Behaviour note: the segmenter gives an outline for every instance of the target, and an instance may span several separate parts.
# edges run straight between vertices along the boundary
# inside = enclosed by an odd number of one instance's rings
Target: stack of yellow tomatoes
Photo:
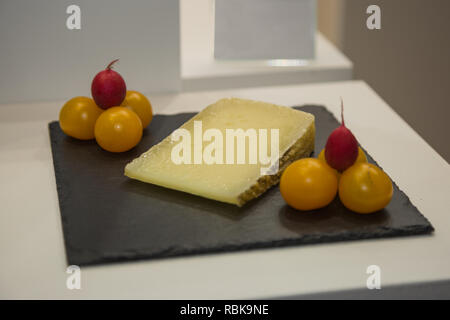
[[[284,172],[281,178],[280,185],[280,190],[283,197],[288,204],[294,208],[300,210],[313,210],[327,206],[335,197],[338,192],[340,200],[345,207],[355,212],[364,214],[376,212],[387,206],[391,199],[393,194],[393,189],[392,184],[389,178],[381,169],[374,165],[367,163],[367,159],[362,149],[359,148],[358,157],[354,164],[347,169],[342,174],[328,165],[324,156],[324,150],[322,150],[317,159],[313,158],[307,158],[296,161],[289,166]]]
[[[283,197],[289,205],[299,210],[313,210],[327,206],[338,194],[343,205],[352,211],[363,214],[376,212],[386,207],[389,203],[393,194],[393,188],[391,180],[381,169],[374,165],[367,163],[367,158],[352,132],[346,127],[344,119],[344,104],[341,98],[341,125],[330,133],[325,148],[318,154],[318,159],[310,158],[302,159],[293,163],[283,172],[280,182],[280,190]]]
[[[339,194],[339,199],[345,207],[355,212],[363,214],[372,213],[380,210],[387,206],[391,199],[393,194],[393,189],[391,181],[385,172],[376,166],[367,162],[366,156],[360,146],[358,149],[358,156],[353,165],[341,173],[334,169],[328,165],[324,155],[325,149],[321,151],[317,159],[313,158],[307,158],[296,161],[289,166],[284,172],[281,178],[280,185],[280,190],[283,197],[289,205],[298,210],[312,210],[321,208],[326,206],[333,201],[337,193]]]
[[[153,117],[152,107],[150,101],[142,94],[136,91],[127,91],[125,98],[120,106],[111,107],[105,110],[98,107],[93,99],[86,97],[75,97],[65,103],[60,112],[59,117],[60,126],[64,133],[74,138],[84,140],[96,139],[97,143],[105,150],[112,152],[123,152],[129,150],[137,145],[140,141],[142,137],[143,131],[150,123]]]

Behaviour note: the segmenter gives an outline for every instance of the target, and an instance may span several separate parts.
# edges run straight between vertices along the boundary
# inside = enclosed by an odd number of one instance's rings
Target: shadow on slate
[[[156,115],[151,124],[144,132],[143,139],[137,147],[125,153],[117,154],[104,151],[93,141],[81,141],[70,138],[61,131],[57,121],[49,124],[51,143],[67,258],[68,264],[85,265],[149,258],[158,258],[196,254],[288,246],[350,240],[424,234],[433,232],[433,227],[394,183],[394,197],[386,209],[370,215],[360,215],[347,210],[337,198],[328,206],[313,212],[299,213],[285,204],[276,186],[242,208],[129,179],[123,175],[125,165],[157,143],[194,115],[192,112],[174,115]],[[316,116],[316,152],[324,147],[327,137],[339,124],[332,114],[322,106],[304,106],[299,108]]]

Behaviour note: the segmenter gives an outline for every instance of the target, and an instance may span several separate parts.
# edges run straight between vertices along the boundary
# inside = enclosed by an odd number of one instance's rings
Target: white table
[[[365,288],[367,265],[378,264],[382,271],[382,286],[450,279],[450,169],[448,163],[442,158],[389,107],[374,91],[361,81],[347,82],[186,93],[150,97],[157,113],[172,113],[198,110],[220,98],[231,96],[256,99],[286,105],[296,105],[308,103],[325,104],[337,117],[339,113],[339,96],[344,98],[346,109],[346,123],[365,147],[436,228],[434,235],[335,243],[176,258],[88,267],[82,268],[82,290],[68,290],[66,286],[66,263],[47,123],[56,119],[63,102],[7,105],[0,106],[0,298],[250,298],[275,297],[360,288]]]
[[[353,63],[346,57],[330,42],[319,32],[316,36],[316,59],[309,61],[297,61],[296,65],[286,60],[272,61],[261,60],[251,61],[220,61],[214,59],[213,54],[214,9],[212,0],[180,0],[181,46],[181,67],[182,91],[217,90],[221,89],[293,84],[352,80]]]

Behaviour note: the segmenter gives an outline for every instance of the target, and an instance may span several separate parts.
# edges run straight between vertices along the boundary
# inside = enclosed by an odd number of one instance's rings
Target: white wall
[[[79,95],[90,95],[91,79],[113,59],[120,58],[116,70],[124,76],[128,88],[144,92],[175,91],[180,87],[179,0],[38,0],[1,0],[0,8],[0,103],[8,102],[65,99]],[[67,30],[66,25],[66,9],[69,4],[78,4],[81,9],[81,30]]]

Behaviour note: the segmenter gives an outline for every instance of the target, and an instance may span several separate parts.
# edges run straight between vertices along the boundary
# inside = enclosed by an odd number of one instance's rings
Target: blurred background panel
[[[128,87],[146,93],[176,91],[181,87],[180,72],[179,0],[127,0],[43,0],[35,1],[25,0],[1,1],[0,3],[0,103],[44,100],[67,99],[77,95],[90,95],[90,85],[93,77],[113,59],[121,58],[115,69],[126,79]],[[72,4],[80,5],[81,13],[81,30],[69,30],[66,26],[66,21],[69,16],[66,12],[67,7]]]
[[[215,41],[214,54],[217,59],[313,59],[315,55],[316,13],[316,0],[215,0]]]
[[[180,0],[182,91],[193,91],[216,90],[222,89],[296,84],[352,80],[353,63],[316,29],[316,1],[298,2],[304,10],[295,6],[296,10],[292,16],[297,20],[304,15],[309,15],[309,19],[304,20],[308,30],[303,30],[304,34],[315,29],[315,38],[314,43],[315,58],[311,60],[303,60],[297,59],[287,60],[279,59],[275,60],[259,59],[227,59],[214,59],[214,40],[219,40],[214,38],[215,21],[215,13],[222,14],[215,10],[219,3],[237,6],[243,2],[247,3],[249,0],[228,2],[228,0],[217,2],[213,0]],[[253,30],[256,42],[265,42],[271,46],[278,42],[273,36],[269,37],[266,33]],[[302,37],[298,37],[297,30],[288,30],[284,41],[294,42],[291,39],[298,39],[300,43]],[[264,22],[270,29],[275,25],[280,25],[280,17],[274,18],[268,23]],[[248,10],[240,22],[243,29],[247,23],[246,17],[252,15],[253,10]],[[271,7],[281,2],[277,0],[267,0],[263,2]],[[296,0],[287,0],[284,4],[297,4]],[[255,6],[263,1],[253,0],[249,2]],[[306,41],[303,45],[308,45],[312,41]],[[226,42],[231,39],[222,39]],[[285,29],[285,25],[280,29]]]
[[[417,0],[318,0],[318,28],[326,36],[354,62],[354,78],[364,80],[377,91],[380,96],[399,114],[439,153],[449,162],[450,158],[449,128],[450,110],[449,103],[450,73],[450,39],[449,35],[450,0],[435,0],[431,1]],[[381,7],[381,30],[368,30],[366,26],[366,9],[371,3]]]

